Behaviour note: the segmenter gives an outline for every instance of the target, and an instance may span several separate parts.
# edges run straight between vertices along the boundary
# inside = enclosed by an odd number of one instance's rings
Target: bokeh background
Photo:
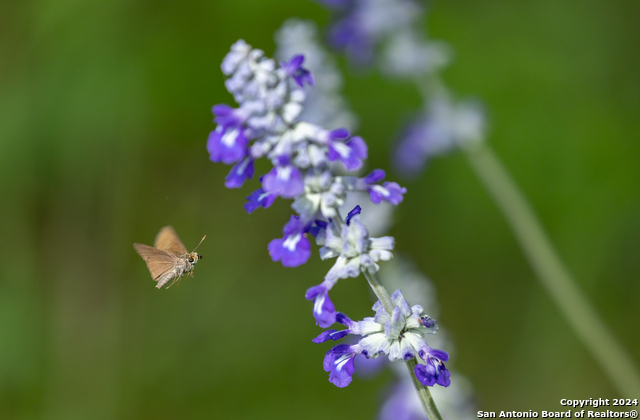
[[[330,344],[316,345],[310,341],[319,331],[303,292],[320,281],[332,263],[313,258],[307,265],[291,270],[271,261],[265,246],[280,233],[291,212],[285,200],[248,216],[241,206],[255,184],[227,191],[222,184],[229,167],[209,162],[204,143],[212,127],[210,106],[233,101],[224,88],[219,65],[230,45],[240,37],[272,54],[274,31],[289,17],[312,19],[324,27],[330,16],[320,5],[307,0],[169,1],[124,1],[44,0],[0,3],[0,222],[2,238],[0,265],[0,419],[374,419],[390,372],[339,390],[328,382],[321,361]],[[457,52],[455,64],[444,73],[448,83],[458,94],[481,97],[490,112],[490,141],[532,203],[563,259],[614,333],[639,364],[640,180],[640,53],[640,3],[632,0],[475,0],[435,1],[429,5],[429,34],[452,44]],[[434,159],[423,176],[405,184],[409,190],[391,232],[398,245],[436,284],[441,311],[440,321],[456,345],[454,368],[472,381],[479,410],[561,410],[560,398],[619,397],[538,284],[506,224],[460,154]],[[344,92],[361,120],[359,133],[370,144],[370,166],[391,170],[389,155],[401,120],[421,103],[411,84],[388,81],[375,72],[347,74]],[[194,279],[169,290],[156,291],[143,262],[131,247],[133,242],[151,243],[159,228],[172,223],[190,249],[206,234]],[[342,281],[331,294],[336,306],[356,319],[369,315],[372,301],[363,278]]]

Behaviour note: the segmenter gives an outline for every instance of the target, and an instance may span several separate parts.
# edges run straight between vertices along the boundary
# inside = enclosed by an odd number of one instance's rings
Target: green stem
[[[412,359],[406,363],[407,367],[423,407],[425,410],[430,420],[443,420],[432,398],[428,388],[420,383],[416,377],[414,371],[416,364],[416,359]],[[387,291],[380,282],[377,273],[372,273],[364,272],[365,277],[373,291],[384,306],[388,313],[392,315],[393,309],[393,304]]]
[[[570,325],[620,394],[627,398],[637,398],[640,393],[640,378],[632,360],[616,339],[592,306],[583,292],[576,284],[567,269],[563,264],[526,199],[492,150],[486,144],[481,144],[476,147],[465,150],[471,165],[508,222],[540,282]]]
[[[377,273],[372,274],[368,272],[364,272],[364,275],[373,291],[385,308],[390,315],[392,314],[394,307],[390,297],[385,287],[381,284],[379,279]]]
[[[412,379],[413,384],[417,391],[423,407],[425,410],[430,420],[443,420],[432,397],[430,393],[429,388],[425,386],[420,383],[415,374],[415,367],[417,363],[415,359],[412,359],[406,363],[409,374]]]

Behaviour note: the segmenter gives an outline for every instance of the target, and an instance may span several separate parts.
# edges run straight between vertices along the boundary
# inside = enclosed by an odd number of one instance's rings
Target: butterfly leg
[[[175,277],[171,283],[167,287],[167,289],[171,287],[171,286],[177,282],[179,284],[182,277],[183,276],[178,276],[176,277]]]

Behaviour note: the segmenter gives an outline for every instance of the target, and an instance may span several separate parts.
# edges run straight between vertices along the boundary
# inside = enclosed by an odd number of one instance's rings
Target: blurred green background
[[[319,331],[303,292],[320,281],[332,262],[320,262],[315,255],[308,265],[290,270],[270,261],[266,243],[279,235],[291,212],[288,201],[280,200],[271,208],[247,215],[241,206],[256,182],[240,191],[224,189],[223,180],[229,167],[209,162],[204,143],[212,126],[210,106],[231,101],[218,66],[231,44],[240,37],[272,54],[274,31],[289,17],[309,18],[325,26],[329,14],[314,2],[294,0],[182,1],[123,1],[40,0],[0,2],[0,222],[2,237],[0,288],[0,419],[337,419],[374,419],[389,373],[339,389],[329,383],[321,361],[330,344],[316,345],[310,341]],[[431,3],[428,21],[431,36],[451,42],[458,56],[444,78],[460,95],[474,95],[486,101],[491,123],[490,142],[530,199],[562,257],[605,320],[636,362],[640,362],[639,324],[640,174],[639,2],[635,1],[573,0],[452,0]],[[472,381],[480,410],[560,410],[559,398],[619,397],[541,289],[506,224],[460,154],[434,160],[422,176],[411,183],[392,230],[399,250],[411,256],[437,286],[441,318],[456,345],[454,367]],[[345,92],[361,121],[360,133],[370,145],[370,166],[390,170],[389,154],[399,122],[421,102],[410,84],[388,82],[373,72],[346,78]],[[143,262],[131,247],[133,242],[151,243],[160,227],[172,223],[189,250],[207,233],[194,279],[169,290],[156,291]],[[371,300],[364,278],[344,281],[331,293],[337,307],[355,319],[370,315]]]

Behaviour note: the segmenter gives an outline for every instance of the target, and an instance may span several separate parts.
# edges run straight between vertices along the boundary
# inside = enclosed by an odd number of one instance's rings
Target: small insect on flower
[[[136,251],[145,261],[152,277],[157,283],[156,287],[160,289],[169,282],[171,282],[167,288],[180,280],[186,274],[190,274],[193,278],[193,269],[198,260],[203,258],[201,255],[194,252],[206,237],[205,235],[193,252],[189,253],[179,238],[174,229],[170,226],[165,226],[160,231],[155,238],[154,247],[138,243],[133,244]]]

